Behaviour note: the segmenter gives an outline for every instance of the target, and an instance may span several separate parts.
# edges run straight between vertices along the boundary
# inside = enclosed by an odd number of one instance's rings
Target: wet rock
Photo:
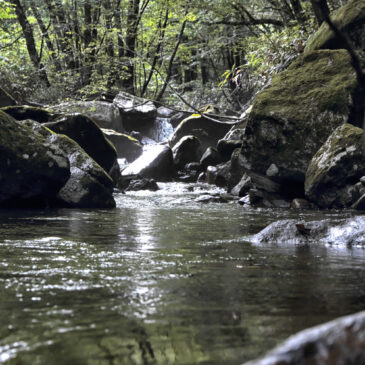
[[[275,222],[271,224],[252,238],[252,243],[299,244],[314,244],[323,243],[340,245],[344,246],[361,245],[365,245],[365,216],[359,216],[343,220],[328,220],[305,222],[301,222],[297,220],[286,220]],[[307,229],[309,233],[304,235],[297,227],[298,224],[302,224]]]
[[[174,113],[170,118],[170,123],[172,124],[173,128],[175,128],[185,119],[187,118],[192,114],[188,112],[176,112],[178,113]]]
[[[171,109],[163,106],[161,106],[157,108],[157,117],[166,118],[171,118],[174,114],[175,113],[174,110]]]
[[[54,199],[58,192],[70,177],[70,166],[68,158],[63,152],[59,152],[56,146],[52,145],[45,136],[40,135],[24,124],[17,121],[5,113],[0,110],[0,149],[1,153],[0,172],[0,207],[19,207],[24,206],[39,207],[43,207],[48,204],[50,200]]]
[[[205,194],[207,195],[202,195],[194,200],[196,202],[205,204],[210,203],[224,203],[228,202],[227,200],[223,198],[219,195],[213,195]]]
[[[67,159],[70,173],[68,179],[58,192],[56,197],[57,199],[56,205],[77,208],[111,208],[115,207],[115,202],[113,196],[113,181],[111,177],[74,141],[65,135],[53,133],[42,125],[32,120],[23,122],[38,135],[46,139],[47,145],[53,149],[55,154]]]
[[[159,190],[159,187],[157,183],[154,179],[143,178],[141,179],[135,179],[131,180],[127,188],[126,187],[126,191],[133,191],[146,190],[155,191]]]
[[[335,25],[350,39],[351,43],[356,50],[365,50],[365,3],[361,0],[351,0],[345,5],[341,7],[332,13],[331,14],[331,18]],[[321,49],[338,49],[345,48],[341,41],[334,34],[326,23],[324,21],[318,31],[311,36],[306,45],[305,51],[309,51]]]
[[[111,142],[106,138],[100,128],[88,117],[82,114],[70,114],[62,117],[53,122],[45,123],[43,124],[55,133],[67,135],[70,138],[79,144],[89,156],[93,158],[107,173],[109,173],[117,158],[117,154],[115,149]]]
[[[49,107],[50,110],[55,111],[61,113],[79,113],[84,115],[91,119],[99,128],[112,129],[119,132],[123,132],[124,130],[121,115],[118,108],[112,103],[105,102],[99,101],[73,101]]]
[[[305,191],[307,198],[323,208],[341,208],[351,206],[359,197],[358,192],[354,186],[354,182],[359,181],[365,171],[365,135],[363,129],[355,127],[349,124],[343,124],[335,130],[315,155],[311,161],[306,174],[305,185]]]
[[[344,50],[322,50],[307,53],[299,57],[284,71],[273,78],[270,87],[259,93],[256,98],[251,112],[248,121],[241,151],[244,167],[248,170],[267,176],[281,185],[283,191],[290,189],[295,190],[290,194],[294,197],[303,195],[305,175],[309,164],[313,156],[337,127],[347,122],[354,123],[362,123],[363,103],[359,98],[359,86],[355,75],[351,67],[351,63],[348,53]]]
[[[44,123],[54,121],[62,115],[59,113],[45,108],[22,105],[18,106],[10,106],[1,109],[15,119],[20,121],[29,119],[34,120],[40,123]]]
[[[233,127],[224,137],[223,139],[226,140],[238,140],[242,141],[244,137],[245,132],[245,128],[241,128]]]
[[[222,162],[222,159],[219,153],[216,148],[212,147],[208,147],[202,156],[200,160],[200,165],[202,170],[204,170],[209,166],[215,166]]]
[[[131,131],[133,130],[140,131],[141,126],[152,125],[157,115],[157,109],[152,101],[134,96],[125,92],[120,92],[113,101],[113,105],[117,106],[122,116],[123,124],[126,131]]]
[[[198,138],[201,142],[203,151],[212,146],[216,146],[218,141],[228,132],[231,127],[232,126],[220,123],[216,123],[212,121],[205,118],[199,114],[194,114],[183,120],[180,124],[179,124],[170,140],[170,145],[173,146],[178,143],[181,138],[188,135],[193,135]]]
[[[308,200],[299,198],[294,198],[290,204],[290,207],[293,209],[311,209],[312,207],[312,205]]]
[[[239,140],[227,139],[222,139],[218,141],[217,148],[218,151],[225,161],[227,161],[232,158],[231,157],[234,150],[241,147],[242,145],[242,140],[238,139]]]
[[[283,198],[280,194],[272,193],[268,192],[264,190],[256,188],[251,188],[248,192],[249,201],[251,206],[266,208],[290,208],[290,200]]]
[[[192,162],[196,162],[200,160],[201,154],[201,144],[198,138],[194,136],[184,136],[172,149],[174,163],[177,169],[183,168],[187,163]]]
[[[227,187],[228,182],[230,177],[230,162],[225,163],[217,165],[218,166],[208,166],[207,170],[206,171],[206,183],[216,185],[220,187]]]
[[[245,365],[289,365],[293,364],[310,365],[358,364],[365,364],[365,311],[343,317],[321,325],[304,330],[291,337],[261,359],[245,363]]]
[[[122,176],[135,175],[139,175],[146,178],[152,178],[158,181],[166,181],[170,180],[175,171],[173,161],[173,157],[171,149],[167,146],[159,145],[152,145],[147,147],[146,148],[141,156],[136,160],[130,164],[127,168],[122,171]]]
[[[143,147],[136,138],[133,137],[126,134],[120,133],[113,130],[106,129],[102,129],[102,131],[107,138],[107,139],[111,141],[115,148],[116,149],[118,158],[125,158],[128,162],[132,162],[137,159],[141,155],[143,151]]]
[[[236,186],[231,189],[231,194],[241,197],[245,196],[248,192],[248,191],[254,187],[254,183],[252,181],[251,177],[247,174],[245,173],[242,177],[240,181]]]
[[[7,92],[2,88],[0,86],[0,108],[10,106],[16,105],[17,104],[14,98]]]

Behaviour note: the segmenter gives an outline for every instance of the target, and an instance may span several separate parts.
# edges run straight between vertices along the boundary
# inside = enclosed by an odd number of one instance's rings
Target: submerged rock
[[[365,245],[365,216],[358,216],[344,220],[336,220],[338,221],[328,220],[303,222],[293,219],[274,222],[253,237],[251,242],[258,244],[266,243],[275,244],[315,244],[322,243],[348,246],[357,245]]]
[[[353,186],[365,173],[365,134],[363,129],[355,127],[349,124],[344,124],[336,129],[331,135],[326,142],[313,157],[306,173],[305,186],[305,193],[308,198],[322,208],[341,208],[350,206],[359,198]]]
[[[351,0],[345,5],[341,7],[332,13],[331,14],[331,18],[335,25],[351,40],[351,44],[358,50],[365,51],[365,4],[363,0]],[[306,45],[305,51],[309,51],[321,49],[334,49],[345,48],[341,42],[329,28],[326,22],[323,22],[318,31],[311,36]]]
[[[129,183],[128,188],[127,186],[126,191],[134,191],[145,190],[156,191],[160,189],[158,185],[154,179],[142,178],[140,179],[132,179]]]
[[[158,181],[166,181],[170,180],[175,171],[173,163],[173,157],[171,149],[167,146],[159,145],[152,145],[147,147],[141,156],[122,171],[122,176],[126,177],[132,175],[136,176],[138,175],[147,178],[152,178]]]
[[[261,359],[245,363],[245,365],[318,365],[351,364],[355,365],[365,364],[365,311],[339,318],[324,324],[304,330],[291,337]]]
[[[274,77],[270,87],[259,93],[256,98],[247,123],[242,149],[243,162],[246,169],[267,176],[271,179],[280,183],[284,191],[296,186],[293,197],[303,195],[305,174],[312,157],[325,142],[331,133],[339,126],[347,122],[362,124],[364,104],[362,100],[358,100],[359,95],[359,87],[348,53],[344,50],[321,50],[307,53],[292,63],[287,70]]]

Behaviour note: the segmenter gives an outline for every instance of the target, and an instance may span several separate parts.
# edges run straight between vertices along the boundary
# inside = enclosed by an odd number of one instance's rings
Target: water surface
[[[365,309],[365,250],[321,245],[311,246],[266,245],[262,247],[250,244],[249,237],[274,220],[293,217],[303,220],[348,216],[352,213],[321,212],[298,212],[282,210],[261,210],[245,209],[235,204],[202,204],[194,202],[194,198],[211,188],[205,185],[160,184],[162,188],[159,192],[139,192],[116,195],[118,208],[113,210],[81,210],[65,209],[45,211],[0,211],[0,363],[24,364],[239,364],[260,355],[296,331],[347,314]]]

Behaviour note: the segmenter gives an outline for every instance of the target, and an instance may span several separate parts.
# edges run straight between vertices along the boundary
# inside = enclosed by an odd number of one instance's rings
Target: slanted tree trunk
[[[40,78],[46,85],[48,88],[50,85],[46,72],[41,62],[41,61],[37,51],[35,42],[32,28],[27,18],[21,3],[20,4],[20,0],[10,0],[15,6],[15,10],[17,17],[18,21],[21,26],[26,43],[28,53],[32,63],[39,73]]]
[[[316,18],[318,25],[320,26],[323,22],[327,16],[329,16],[330,11],[326,0],[309,0],[311,1],[312,9]]]

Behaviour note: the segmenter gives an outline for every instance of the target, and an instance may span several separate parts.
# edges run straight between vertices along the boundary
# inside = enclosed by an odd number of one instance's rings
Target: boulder
[[[7,91],[0,87],[0,108],[9,106],[13,106],[17,104],[15,100]]]
[[[126,189],[126,191],[136,191],[145,190],[156,191],[160,189],[155,180],[153,179],[144,178],[140,179],[132,179]]]
[[[179,124],[170,140],[170,145],[173,146],[178,143],[179,140],[185,136],[192,135],[198,138],[201,142],[202,146],[202,150],[205,151],[209,146],[216,147],[218,140],[222,139],[232,126],[227,124],[214,122],[208,119],[204,118],[204,115],[198,114],[194,114],[183,120],[180,124]]]
[[[108,129],[102,129],[102,131],[107,138],[107,139],[111,141],[115,148],[116,149],[118,158],[125,158],[128,162],[132,162],[138,158],[143,152],[143,147],[136,138],[134,138],[126,134],[124,134]]]
[[[55,205],[76,208],[111,208],[115,207],[115,202],[113,196],[113,181],[103,168],[92,159],[75,141],[63,134],[56,134],[37,122],[31,120],[23,122],[36,133],[40,138],[42,137],[46,139],[48,147],[52,148],[57,156],[61,156],[68,161],[69,170],[70,174],[66,182],[57,193]]]
[[[148,125],[152,125],[157,115],[157,109],[152,101],[134,96],[125,92],[121,92],[114,98],[113,103],[119,110],[122,116],[124,126],[126,131],[133,131],[131,130],[140,131],[141,127]]]
[[[176,168],[181,170],[187,163],[192,162],[196,162],[200,160],[201,154],[201,144],[198,138],[194,136],[184,136],[172,149],[173,157]]]
[[[287,365],[291,364],[310,365],[359,364],[365,364],[365,311],[358,313],[339,318],[324,324],[304,330],[292,336],[261,359],[245,363],[245,365]]]
[[[117,158],[116,150],[112,144],[104,135],[100,128],[89,118],[85,115],[81,114],[67,114],[53,122],[46,123],[43,125],[52,130],[53,132],[66,135],[80,145],[90,157],[91,157],[108,173],[109,173]]]
[[[178,125],[185,119],[187,118],[192,114],[188,112],[178,112],[174,114],[170,117],[170,122],[173,127],[174,128],[178,127]]]
[[[331,14],[331,18],[335,25],[351,40],[351,44],[358,50],[365,51],[365,4],[363,0],[351,0],[345,5],[336,10]],[[305,50],[306,52],[320,49],[335,49],[344,48],[344,46],[325,22],[323,22],[319,30],[310,37],[306,45]]]
[[[141,156],[122,171],[122,177],[127,177],[131,175],[137,176],[141,176],[147,178],[152,178],[158,181],[169,181],[173,175],[175,170],[174,168],[172,151],[168,146],[160,145],[151,145],[146,148]]]
[[[241,148],[242,144],[242,140],[238,139],[222,139],[218,141],[217,148],[218,151],[225,161],[227,161],[232,158],[231,157],[234,150],[238,148]]]
[[[216,148],[212,147],[208,147],[202,156],[200,160],[200,165],[202,170],[204,170],[209,166],[213,166],[217,165],[222,162],[222,158]]]
[[[228,162],[219,164],[220,165],[214,166],[208,166],[207,170],[206,171],[206,182],[210,184],[216,185],[219,187],[227,187],[230,177],[230,173],[231,165],[229,161]]]
[[[11,106],[2,108],[2,110],[17,120],[25,120],[29,119],[34,120],[40,123],[44,123],[53,121],[60,117],[60,113],[45,108],[23,105],[18,106]]]
[[[99,128],[113,129],[120,132],[124,131],[123,125],[119,109],[112,103],[105,102],[101,101],[73,101],[49,107],[49,109],[60,113],[79,113],[85,115],[95,122]]]
[[[365,245],[365,216],[357,216],[346,220],[342,219],[304,222],[293,219],[279,221],[272,223],[256,235],[251,239],[252,243],[259,244],[267,243],[272,244],[289,244],[293,245],[302,244],[331,244],[344,246]]]
[[[27,126],[17,121],[5,113],[0,110],[0,149],[1,153],[0,172],[0,207],[19,207],[23,206],[40,207],[46,206],[57,194],[70,177],[70,166],[69,161],[66,155],[59,152],[57,147],[49,143],[47,138],[35,132]]]
[[[337,127],[345,123],[362,125],[364,104],[363,100],[358,100],[359,94],[359,88],[349,55],[345,50],[322,50],[307,53],[299,57],[291,64],[287,70],[279,74],[272,79],[271,86],[258,94],[249,117],[241,151],[243,157],[242,162],[246,169],[267,176],[281,184],[284,190],[291,188],[295,190],[293,195],[303,194],[305,175],[309,164],[313,156]]]
[[[358,181],[365,173],[365,135],[364,130],[349,124],[343,124],[336,129],[313,157],[306,172],[305,185],[305,193],[308,199],[316,203],[319,207],[326,208],[343,208],[351,205],[360,196],[352,196],[351,191],[353,184]]]

